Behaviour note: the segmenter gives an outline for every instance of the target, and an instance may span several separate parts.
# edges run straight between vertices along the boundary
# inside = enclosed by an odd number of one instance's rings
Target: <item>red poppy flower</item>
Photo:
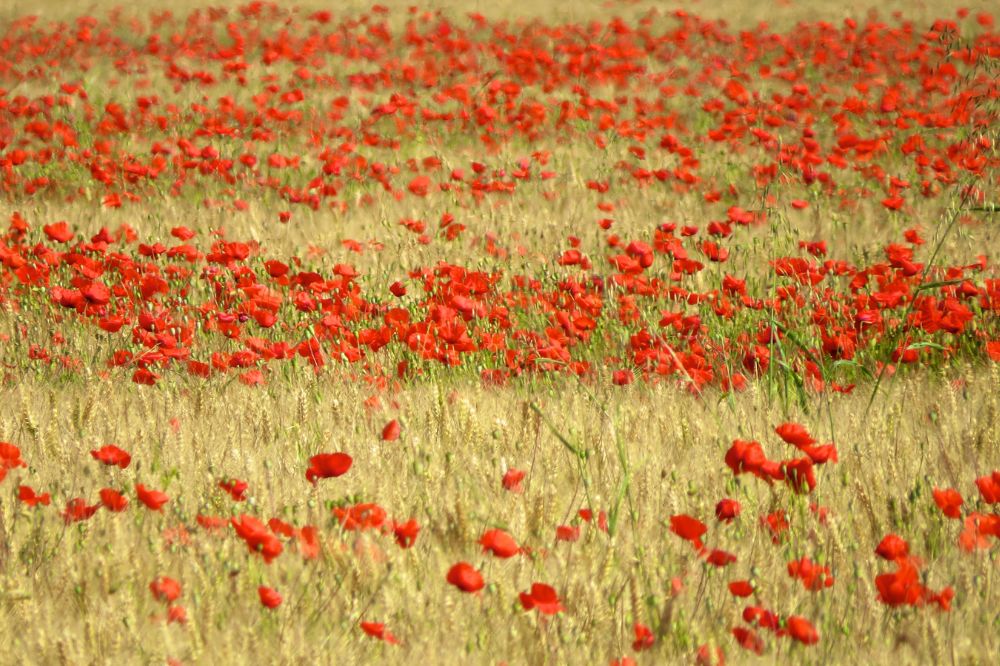
[[[128,499],[116,490],[109,488],[103,488],[100,492],[101,503],[107,510],[114,512],[123,512],[128,505]]]
[[[61,243],[68,243],[73,239],[74,235],[65,221],[61,221],[52,224],[44,225],[43,230],[45,234],[50,240]]]
[[[902,196],[895,195],[893,196],[887,197],[881,200],[882,205],[887,209],[897,211],[903,207],[905,201]]]
[[[386,642],[390,644],[399,644],[398,640],[391,632],[387,631],[384,623],[361,621],[360,626],[364,633],[372,637]]]
[[[935,502],[945,516],[950,518],[957,519],[961,518],[961,507],[963,503],[963,499],[957,491],[951,488],[945,489],[934,488],[932,492],[933,498]]]
[[[386,424],[383,429],[381,435],[383,441],[394,441],[399,438],[401,431],[401,427],[398,420],[393,419]]]
[[[169,497],[161,491],[146,488],[143,484],[136,484],[135,487],[138,499],[149,509],[155,511],[160,511],[163,505],[169,501]]]
[[[91,455],[94,459],[99,461],[108,466],[117,466],[122,469],[126,469],[129,465],[131,460],[131,455],[122,449],[112,444],[108,444],[96,450],[91,450]]]
[[[839,456],[835,444],[826,444],[817,446],[806,446],[801,449],[809,458],[815,464],[823,464],[830,461],[834,462],[838,462]]]
[[[760,444],[755,441],[746,441],[736,439],[725,455],[725,463],[733,472],[735,476],[744,473],[750,473],[769,481],[771,476],[771,469],[764,469],[768,461]]]
[[[350,455],[340,452],[335,453],[326,453],[316,455],[310,458],[310,466],[306,472],[306,479],[315,485],[317,479],[324,478],[336,478],[346,473],[351,467],[353,460]]]
[[[887,534],[875,549],[875,553],[880,557],[886,560],[893,561],[907,556],[909,552],[909,546],[907,542],[897,535],[893,534]]]
[[[977,478],[975,482],[984,502],[991,504],[1000,503],[1000,471],[993,471],[991,475]]]
[[[574,542],[578,540],[580,536],[580,526],[575,526],[561,525],[556,527],[556,540],[559,541]]]
[[[182,588],[179,582],[169,577],[163,576],[152,581],[148,587],[156,600],[170,603],[178,599],[182,593]]]
[[[921,236],[918,228],[911,228],[904,231],[904,238],[910,243],[914,245],[923,245],[925,241]]]
[[[511,468],[504,475],[502,481],[503,488],[509,491],[517,493],[522,492],[521,483],[525,476],[525,472],[517,469]]]
[[[525,610],[537,609],[541,613],[545,615],[553,615],[565,610],[561,604],[555,589],[546,584],[536,582],[532,584],[530,592],[520,592],[519,597],[522,605]]]
[[[235,501],[239,502],[245,500],[245,494],[248,488],[248,482],[237,479],[219,481],[219,487],[230,495]]]
[[[706,562],[716,567],[720,568],[725,567],[737,561],[737,557],[733,554],[720,549],[714,549],[705,556]]]
[[[270,530],[275,534],[284,536],[291,539],[295,534],[295,528],[290,524],[278,518],[274,517],[269,520],[267,524]]]
[[[100,504],[88,505],[84,499],[79,497],[69,500],[62,514],[64,520],[67,524],[86,520],[93,516],[100,507]]]
[[[371,503],[363,503],[348,507],[334,507],[333,514],[339,521],[342,529],[350,531],[362,531],[381,527],[387,518],[385,510],[377,504]]]
[[[8,470],[20,467],[27,467],[25,461],[21,459],[21,450],[16,446],[7,442],[0,442],[0,482],[4,479]]]
[[[741,511],[741,505],[735,500],[726,498],[718,502],[715,508],[715,514],[718,520],[724,522],[730,522],[740,515]]]
[[[643,624],[635,622],[633,628],[635,639],[632,644],[633,651],[641,651],[652,648],[655,642],[655,636],[649,627]]]
[[[756,624],[758,627],[777,631],[780,624],[780,619],[776,613],[760,606],[747,606],[744,610],[742,616],[745,622],[752,624]]]
[[[396,543],[402,548],[409,548],[413,546],[420,530],[420,527],[415,519],[411,519],[404,523],[392,522],[392,529]]]
[[[264,586],[258,586],[258,593],[261,604],[268,609],[274,609],[281,605],[283,598],[275,589]]]
[[[738,581],[733,581],[728,584],[728,589],[733,596],[744,598],[748,597],[755,591],[750,581],[744,580],[736,580]]]
[[[321,550],[318,535],[318,531],[315,526],[307,525],[301,528],[298,532],[299,546],[300,554],[305,560],[318,559]]]
[[[784,441],[798,448],[814,445],[816,441],[801,424],[793,423],[785,423],[776,427],[775,431]]]
[[[789,634],[792,638],[806,645],[811,645],[819,642],[819,634],[809,621],[799,616],[791,616],[787,618],[787,626]]]
[[[230,522],[239,537],[243,539],[251,552],[259,553],[268,564],[284,550],[281,542],[258,518],[242,513],[239,519],[231,518]]]
[[[916,567],[910,559],[905,557],[896,558],[897,570],[894,572],[877,576],[875,580],[876,587],[880,601],[890,606],[913,605],[920,604],[925,594],[925,589],[919,580],[919,573]]]
[[[634,375],[632,371],[628,369],[621,369],[613,371],[612,375],[612,383],[617,386],[624,386],[630,384],[634,381]]]
[[[418,176],[411,180],[407,187],[407,188],[412,194],[423,197],[427,195],[431,184],[430,179],[426,176]]]
[[[606,532],[608,528],[607,515],[604,510],[600,510],[597,515],[597,525],[600,530]],[[578,512],[578,516],[583,520],[588,523],[592,521],[594,515],[592,509],[580,509]]]
[[[707,532],[707,526],[700,521],[687,515],[681,514],[670,517],[670,528],[672,532],[685,540],[690,541],[696,549],[700,549],[703,545],[700,538]]]
[[[518,554],[522,551],[510,534],[498,529],[492,529],[485,532],[479,540],[484,552],[490,551],[497,557],[506,559]]]
[[[892,607],[905,605],[916,606],[931,603],[937,605],[941,611],[948,611],[955,592],[950,588],[946,588],[940,592],[935,592],[927,588],[922,584],[919,570],[920,562],[915,558],[905,555],[904,551],[905,541],[902,546],[886,537],[878,550],[895,551],[887,553],[898,555],[894,560],[896,567],[896,572],[876,576],[875,583],[880,601]],[[881,548],[888,542],[897,544],[891,548]],[[1000,534],[1000,519],[998,519],[996,534]],[[965,521],[968,526],[969,519]],[[899,537],[894,538],[900,542]]]
[[[170,234],[181,241],[185,241],[189,240],[195,236],[196,232],[185,226],[178,226],[171,229]]]
[[[765,646],[763,641],[759,636],[755,630],[742,627],[734,627],[731,631],[740,646],[745,649],[753,652],[759,655],[763,654]]]
[[[955,593],[953,588],[949,586],[945,588],[939,593],[931,593],[929,596],[929,602],[937,605],[941,611],[949,611],[951,608],[951,602],[954,598]]]
[[[787,570],[790,577],[796,578],[800,579],[805,589],[812,591],[816,591],[833,586],[834,579],[830,574],[830,568],[813,563],[808,557],[803,557],[798,560],[794,560],[788,563]]]
[[[974,512],[965,517],[963,529],[958,538],[958,545],[964,552],[972,552],[979,549],[988,549],[993,545],[987,537],[992,536],[1000,541],[1000,514],[985,514]]]
[[[169,624],[173,623],[186,624],[188,619],[185,607],[178,605],[172,605],[168,607],[167,623]]]
[[[137,368],[132,376],[133,383],[150,386],[155,385],[159,376],[146,368]]]
[[[227,519],[219,517],[199,514],[195,517],[197,522],[203,529],[212,530],[220,529],[229,523]]]
[[[51,498],[49,493],[37,494],[33,488],[22,484],[19,488],[19,492],[18,497],[21,502],[31,507],[34,507],[40,504],[46,506],[50,504]]]
[[[810,458],[806,457],[791,460],[783,461],[781,467],[785,480],[792,488],[796,493],[806,493],[811,492],[815,489],[817,481],[814,470],[814,464]]]
[[[786,514],[783,510],[778,510],[761,518],[761,524],[769,530],[773,543],[778,544],[781,539],[783,534],[789,529],[789,525]]]
[[[459,562],[451,567],[447,574],[447,582],[464,592],[469,593],[479,592],[484,586],[484,581],[482,576],[471,564],[464,562]]]

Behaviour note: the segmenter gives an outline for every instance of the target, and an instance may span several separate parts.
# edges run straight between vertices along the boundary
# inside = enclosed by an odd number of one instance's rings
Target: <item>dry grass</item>
[[[758,604],[828,620],[818,627],[824,641],[810,652],[778,640],[765,660],[852,663],[988,663],[995,652],[996,554],[969,556],[954,548],[957,524],[940,516],[929,497],[931,486],[970,487],[973,471],[1000,466],[1000,398],[997,372],[968,375],[960,388],[940,379],[901,381],[891,406],[862,421],[863,394],[834,399],[829,408],[787,415],[757,389],[718,404],[714,395],[700,402],[666,388],[633,387],[592,397],[564,386],[492,391],[459,382],[409,388],[398,396],[405,432],[399,442],[379,442],[382,419],[361,406],[365,391],[330,378],[277,384],[265,390],[197,388],[153,393],[104,383],[66,389],[33,380],[0,391],[0,402],[11,407],[0,420],[0,434],[23,444],[39,485],[59,495],[87,495],[94,486],[118,484],[127,474],[83,463],[89,449],[108,441],[130,444],[136,462],[127,475],[164,489],[172,498],[163,517],[140,510],[127,515],[100,514],[80,528],[4,501],[2,519],[7,573],[0,583],[0,627],[13,654],[30,655],[35,663],[150,662],[170,655],[194,662],[274,659],[278,663],[389,661],[552,663],[596,662],[629,652],[631,619],[666,622],[658,659],[687,660],[701,642],[731,646],[727,625],[717,624],[719,608],[730,602],[723,581],[752,576],[762,586]],[[775,455],[781,449],[772,427],[789,416],[813,424],[820,439],[834,439],[843,451],[841,464],[823,471],[813,501],[830,509],[827,527],[818,526],[806,504],[755,479],[735,481],[721,460],[733,437],[757,438]],[[289,553],[267,566],[232,537],[213,537],[194,525],[194,514],[223,512],[227,504],[209,480],[237,475],[251,484],[250,511],[323,528],[324,557],[309,564]],[[925,559],[931,587],[954,584],[958,601],[950,615],[925,610],[888,612],[877,602],[871,579],[888,568],[870,555],[889,530],[914,536],[911,547]],[[587,503],[574,459],[527,406],[534,400],[565,435],[592,452],[585,469],[594,506],[610,507],[622,475],[613,440],[615,429],[627,451],[634,515],[624,510],[615,537],[585,526],[580,543],[554,543],[554,529]],[[339,533],[325,502],[347,496],[380,503],[395,517],[415,517],[425,527],[412,550],[398,550],[388,537]],[[709,516],[723,495],[741,501],[745,515],[729,528],[711,528],[707,542],[738,554],[740,561],[721,574],[704,565],[664,525],[671,514]],[[186,627],[148,622],[161,608],[147,592],[152,571],[183,581],[190,622]],[[516,593],[537,580],[550,581],[566,600],[566,613],[547,624],[519,610]],[[301,475],[309,454],[342,449],[356,457],[353,472],[311,492]],[[481,532],[501,526],[535,552],[507,562],[469,555]],[[837,583],[830,591],[807,592],[784,572],[786,562],[806,554],[830,566]],[[460,558],[482,564],[488,586],[479,598],[460,594],[443,583],[446,570]],[[776,548],[754,517],[783,506],[793,524],[789,541]],[[384,620],[405,643],[402,649],[357,639],[361,617]],[[288,594],[280,611],[269,615],[256,603],[255,586],[271,584]],[[498,482],[507,464],[527,469],[524,494],[506,493]],[[164,532],[184,525],[190,530],[190,542],[166,546]],[[680,595],[669,594],[674,576],[684,581]]]

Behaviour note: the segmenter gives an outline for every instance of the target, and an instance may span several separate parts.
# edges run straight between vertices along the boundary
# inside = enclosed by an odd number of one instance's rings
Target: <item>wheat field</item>
[[[989,3],[841,3],[469,2],[210,5],[6,2],[0,6],[0,228],[0,429],[0,663],[488,663],[499,664],[818,663],[990,664],[1000,652],[1000,390],[997,68],[1000,45]]]

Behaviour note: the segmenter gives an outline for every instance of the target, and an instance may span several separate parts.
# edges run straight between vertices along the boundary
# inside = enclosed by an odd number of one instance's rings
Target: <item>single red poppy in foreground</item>
[[[649,627],[641,623],[636,622],[633,627],[635,638],[632,645],[633,650],[638,651],[649,649],[655,644],[655,636]]]
[[[310,458],[310,466],[306,472],[306,479],[315,485],[317,480],[323,478],[336,478],[346,473],[351,468],[353,461],[350,455],[340,452],[335,453],[326,453],[316,455]]]
[[[789,635],[794,639],[806,645],[811,645],[819,642],[819,635],[817,631],[809,621],[799,616],[791,616],[787,618],[787,624]]]
[[[19,488],[19,500],[23,503],[31,507],[34,507],[40,504],[43,505],[49,505],[51,500],[50,493],[37,494],[33,488],[22,484]]]
[[[517,469],[511,468],[503,475],[502,484],[505,489],[512,492],[518,493],[522,491],[521,483],[525,476],[525,472]]]
[[[560,525],[556,527],[556,540],[559,541],[574,542],[578,540],[580,536],[580,526]]]
[[[518,554],[522,551],[512,536],[502,530],[496,529],[491,530],[487,530],[482,536],[479,541],[482,546],[484,551],[492,552],[497,557],[506,559]]]
[[[722,522],[730,522],[740,515],[741,511],[741,505],[735,500],[726,498],[719,501],[715,508],[715,514],[718,520]]]
[[[484,587],[484,581],[482,575],[470,564],[466,562],[459,562],[451,567],[447,574],[447,582],[456,587],[463,592],[470,593],[477,592]]]
[[[167,623],[169,624],[173,623],[186,624],[188,619],[185,607],[180,605],[172,605],[168,607]]]
[[[90,505],[82,498],[77,497],[69,500],[62,514],[64,521],[68,524],[86,520],[93,516],[100,507],[100,504]]]
[[[154,511],[158,511],[169,501],[169,497],[161,491],[146,488],[143,484],[136,484],[135,489],[139,500],[148,508]]]
[[[670,528],[673,533],[685,540],[689,541],[697,550],[702,547],[701,537],[707,532],[707,526],[700,521],[688,515],[681,514],[670,517]]]
[[[361,628],[367,635],[377,639],[382,640],[390,644],[399,644],[398,640],[391,632],[387,631],[384,623],[361,621],[360,624]]]
[[[268,564],[284,550],[281,542],[268,528],[265,524],[255,517],[242,513],[239,519],[231,518],[230,522],[239,537],[245,541],[249,550],[260,554]]]
[[[734,627],[731,631],[738,643],[741,647],[758,655],[762,655],[764,651],[765,646],[763,641],[755,630],[744,627]]]
[[[249,485],[247,482],[237,479],[231,479],[229,480],[224,480],[219,482],[219,487],[230,495],[233,499],[235,501],[239,502],[245,500],[245,495]]]
[[[801,424],[793,423],[784,423],[776,428],[775,431],[784,441],[798,448],[814,445],[816,441]]]
[[[126,451],[112,444],[109,444],[90,452],[92,457],[102,463],[109,466],[117,466],[124,470],[129,466],[131,459],[131,455]]]
[[[152,581],[149,586],[150,591],[155,599],[169,603],[174,601],[180,597],[182,593],[182,588],[180,583],[176,580],[170,577],[162,576]]]
[[[705,555],[705,561],[715,567],[722,568],[734,563],[737,561],[737,557],[733,554],[721,549],[714,549]]]
[[[977,478],[975,482],[983,500],[988,504],[993,504],[1000,503],[1000,471],[994,471],[989,475]]]
[[[413,546],[421,528],[416,520],[411,518],[404,523],[392,522],[391,528],[395,538],[396,543],[402,548],[409,548]]]
[[[7,471],[20,467],[27,467],[26,462],[21,457],[21,450],[16,446],[7,442],[0,442],[0,482],[5,478]]]
[[[275,589],[264,586],[258,586],[258,592],[259,598],[262,605],[269,609],[274,609],[281,605],[283,598]]]
[[[393,419],[386,424],[382,430],[381,437],[383,441],[394,441],[399,438],[401,431],[401,427],[398,420]]]
[[[957,519],[961,518],[961,507],[963,503],[963,499],[957,491],[951,488],[943,489],[934,488],[932,492],[933,498],[935,502],[945,516],[949,518]]]
[[[893,561],[906,556],[909,552],[909,546],[907,542],[896,534],[887,534],[875,549],[875,553],[880,557],[886,560]]]
[[[519,597],[522,605],[525,610],[537,609],[541,613],[545,615],[553,615],[564,610],[561,604],[555,589],[546,584],[535,582],[532,586],[530,592],[520,592]]]
[[[122,493],[110,488],[103,488],[100,491],[101,504],[108,510],[116,513],[124,511],[128,504],[128,500]]]

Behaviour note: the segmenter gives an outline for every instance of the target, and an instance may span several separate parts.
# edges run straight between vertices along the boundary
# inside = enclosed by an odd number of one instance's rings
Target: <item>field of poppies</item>
[[[775,4],[611,2],[265,3],[210,7],[193,1],[88,6],[40,0],[0,11],[0,663],[488,663],[493,664],[992,663],[1000,648],[1000,35],[989,3],[933,4],[781,2]]]

